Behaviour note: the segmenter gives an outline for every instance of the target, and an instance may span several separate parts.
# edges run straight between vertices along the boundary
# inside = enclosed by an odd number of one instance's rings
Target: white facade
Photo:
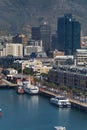
[[[24,55],[29,55],[33,52],[40,52],[44,49],[40,46],[25,46],[24,51]]]
[[[7,70],[9,70],[9,74],[12,75],[18,74],[18,71],[14,69],[10,68]]]
[[[23,45],[21,44],[7,43],[5,49],[4,47],[2,51],[0,51],[1,56],[6,56],[11,55],[19,57],[18,56],[20,57],[23,56]]]
[[[83,66],[87,64],[87,49],[77,49],[76,52],[76,61],[77,65],[78,65],[82,66],[83,64]]]
[[[41,73],[48,73],[48,71],[53,67],[44,66],[40,60],[39,60],[33,59],[35,60],[31,60],[23,61],[22,64],[22,71],[25,67],[30,68],[34,68],[32,69],[40,74]]]
[[[42,47],[42,40],[34,40],[32,45],[34,46],[38,46]]]
[[[68,65],[73,64],[74,58],[74,56],[72,55],[69,55],[65,56],[56,56],[54,59],[54,67],[56,67],[56,68],[61,65]]]

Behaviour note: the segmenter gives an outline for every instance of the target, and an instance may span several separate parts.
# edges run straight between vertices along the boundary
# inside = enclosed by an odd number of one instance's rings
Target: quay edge
[[[80,101],[78,101],[74,99],[69,99],[70,103],[71,101],[71,106],[80,110],[82,110],[86,112],[87,112],[87,103],[84,103]],[[47,91],[41,88],[40,89],[40,94],[49,98],[54,97],[59,95],[57,94],[55,94],[52,92]]]
[[[83,105],[85,104],[81,102],[75,102],[74,100],[70,100],[71,104],[71,106],[80,110],[87,112],[87,104]]]

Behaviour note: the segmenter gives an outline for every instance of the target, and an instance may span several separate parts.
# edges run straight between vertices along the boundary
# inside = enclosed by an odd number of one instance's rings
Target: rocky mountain
[[[57,22],[57,18],[60,16],[64,15],[64,13],[72,13],[75,18],[79,21],[81,22],[82,26],[82,32],[83,32],[87,33],[87,1],[85,0],[0,0],[0,33],[10,33],[12,32],[17,33],[24,32],[28,32],[30,28],[30,26],[39,26],[42,21],[47,20],[50,24],[52,27],[52,31],[56,31]]]

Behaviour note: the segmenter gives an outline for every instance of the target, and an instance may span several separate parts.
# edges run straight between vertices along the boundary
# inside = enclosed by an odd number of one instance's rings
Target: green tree
[[[33,69],[31,68],[24,68],[23,72],[24,74],[28,74],[33,75],[34,73]]]

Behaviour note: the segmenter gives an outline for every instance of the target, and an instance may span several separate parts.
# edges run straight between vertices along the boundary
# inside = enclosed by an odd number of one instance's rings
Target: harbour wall
[[[80,110],[82,110],[86,112],[87,112],[87,103],[83,102],[70,98],[69,97],[69,101],[71,102],[71,107],[74,107]],[[42,88],[40,88],[40,94],[44,96],[48,96],[46,97],[51,98],[57,96],[61,96],[61,95],[53,93],[54,92],[50,92]]]

